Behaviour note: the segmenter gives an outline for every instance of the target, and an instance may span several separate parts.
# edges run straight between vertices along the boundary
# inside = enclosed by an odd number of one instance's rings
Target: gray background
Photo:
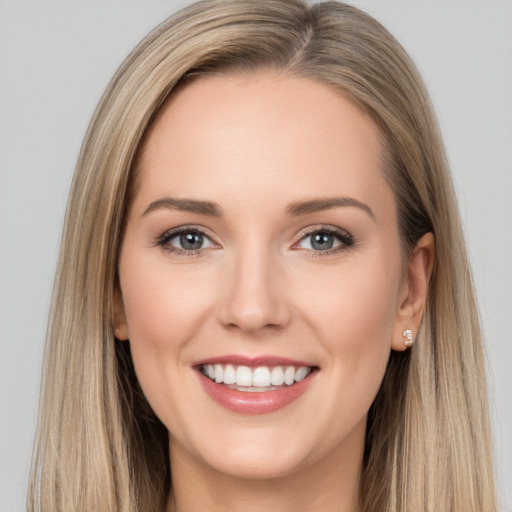
[[[0,0],[0,413],[0,512],[22,511],[36,415],[44,332],[66,198],[78,151],[88,120],[107,82],[128,51],[156,24],[187,1],[137,0],[71,0],[51,1]],[[512,511],[512,369],[512,0],[430,0],[360,0],[351,2],[376,16],[403,44],[417,63],[429,87],[439,116],[451,162],[477,286],[488,353],[493,420],[500,496],[504,510]]]

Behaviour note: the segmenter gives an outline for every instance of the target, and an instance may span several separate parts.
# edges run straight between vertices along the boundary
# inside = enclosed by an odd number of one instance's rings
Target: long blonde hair
[[[415,511],[492,512],[496,510],[484,363],[478,316],[462,233],[441,138],[430,101],[416,69],[401,46],[378,22],[354,7],[332,1],[309,6],[300,0],[206,0],[183,9],[151,32],[127,58],[110,83],[92,119],[81,150],[69,198],[47,336],[41,406],[28,502],[29,511],[162,511],[172,483],[167,448],[167,433],[144,399],[133,370],[128,343],[116,341],[113,332],[113,296],[116,285],[118,257],[126,211],[133,188],[135,158],[145,132],[169,93],[187,77],[270,68],[330,84],[370,113],[385,138],[389,157],[384,171],[396,197],[403,252],[407,254],[422,234],[432,230],[436,241],[436,258],[425,315],[413,350],[391,354],[385,378],[369,413],[361,488],[361,508],[366,512],[408,512]]]

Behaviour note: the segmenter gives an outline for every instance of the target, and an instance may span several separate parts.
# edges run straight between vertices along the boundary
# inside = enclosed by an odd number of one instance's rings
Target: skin
[[[380,386],[391,349],[404,350],[403,330],[410,328],[415,336],[420,323],[435,249],[431,234],[424,235],[405,266],[401,257],[394,196],[382,172],[383,148],[379,132],[372,120],[340,93],[316,81],[269,72],[252,75],[232,75],[201,78],[175,92],[161,110],[151,128],[139,156],[139,174],[120,255],[120,288],[115,297],[117,337],[130,341],[136,372],[148,401],[169,432],[173,490],[168,502],[168,511],[225,510],[291,510],[358,511],[357,496],[363,450],[367,412]],[[281,356],[308,361],[319,369],[304,395],[281,410],[261,415],[242,415],[221,407],[204,392],[192,364],[197,360],[228,354]],[[196,255],[171,251],[179,246],[179,236],[159,246],[162,235],[181,225],[203,230],[207,237],[204,247]],[[222,211],[221,217],[156,205],[146,214],[150,204],[167,197],[215,202]],[[335,197],[353,198],[371,210],[348,204],[294,216],[287,211],[294,202]],[[334,239],[336,252],[313,250],[307,229],[327,227],[352,236],[353,246]]]

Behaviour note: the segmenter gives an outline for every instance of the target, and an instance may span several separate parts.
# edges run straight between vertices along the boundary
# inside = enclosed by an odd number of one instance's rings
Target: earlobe
[[[128,340],[129,336],[128,329],[122,296],[121,290],[117,286],[114,292],[114,333],[115,337],[119,340]]]
[[[401,292],[400,303],[395,323],[392,344],[392,349],[400,351],[405,350],[411,346],[417,335],[426,304],[430,280],[432,274],[435,257],[435,241],[432,233],[426,233],[419,240],[409,258],[406,277]]]

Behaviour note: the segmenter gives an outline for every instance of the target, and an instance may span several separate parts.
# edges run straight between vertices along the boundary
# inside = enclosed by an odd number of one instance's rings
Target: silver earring
[[[404,338],[405,339],[404,342],[405,347],[410,348],[413,344],[412,332],[410,329],[406,329],[408,330],[403,331],[402,335]]]

